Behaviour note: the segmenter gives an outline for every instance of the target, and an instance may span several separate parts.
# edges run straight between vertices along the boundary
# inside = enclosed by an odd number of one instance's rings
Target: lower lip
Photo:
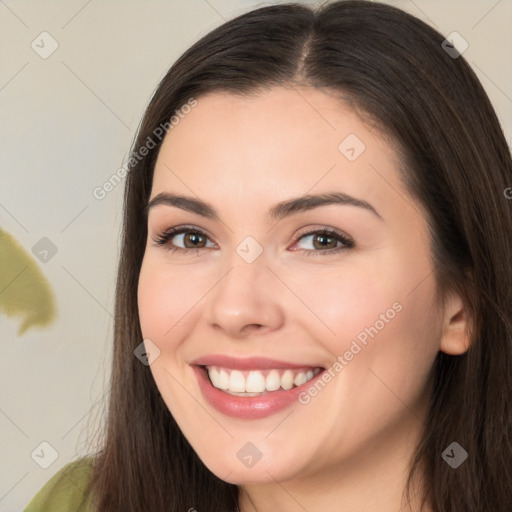
[[[258,419],[267,417],[284,409],[297,401],[300,394],[312,385],[316,380],[322,376],[324,370],[320,372],[310,380],[300,386],[295,387],[289,390],[284,390],[269,392],[265,395],[249,397],[244,397],[231,395],[216,388],[212,385],[204,367],[196,366],[192,366],[198,379],[199,385],[204,397],[215,409],[224,414],[233,417],[244,419]]]

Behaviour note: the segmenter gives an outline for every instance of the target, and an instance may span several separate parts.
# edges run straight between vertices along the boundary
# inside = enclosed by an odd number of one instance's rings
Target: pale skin
[[[430,381],[429,374],[438,351],[460,355],[468,349],[467,322],[463,301],[453,292],[443,310],[435,299],[435,284],[424,210],[409,195],[398,177],[400,162],[391,144],[374,128],[364,123],[345,103],[315,88],[279,88],[247,98],[218,91],[199,98],[197,106],[165,137],[155,168],[151,198],[164,191],[201,199],[218,211],[219,221],[167,205],[153,206],[148,215],[148,238],[139,281],[138,299],[142,336],[157,345],[162,353],[149,367],[164,400],[189,442],[207,467],[221,479],[241,486],[242,512],[364,511],[391,512],[419,510],[417,502],[401,502],[409,463],[424,421]],[[353,340],[397,302],[403,307],[308,405],[298,403],[266,418],[251,420],[229,417],[216,410],[203,398],[190,362],[206,354],[267,357],[328,368],[349,349]],[[275,221],[267,217],[267,211],[278,202],[311,194],[335,192],[342,192],[369,203],[378,213],[354,205],[328,204]],[[163,246],[156,246],[153,239],[167,228],[191,224],[205,233],[197,246],[192,235],[177,234]],[[328,237],[325,249],[315,233],[293,239],[304,230],[335,229],[354,241],[354,247],[335,252],[343,243]],[[367,148],[352,162],[337,147],[350,134],[355,134]],[[235,250],[247,236],[253,237],[264,252],[249,264]],[[263,454],[253,467],[245,467],[236,454],[249,441]],[[189,249],[189,253],[170,252],[171,245]]]

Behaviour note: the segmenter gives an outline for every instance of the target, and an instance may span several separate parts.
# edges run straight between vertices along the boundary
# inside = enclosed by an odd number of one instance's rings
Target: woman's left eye
[[[298,242],[305,239],[311,238],[311,245],[314,249],[320,247],[322,250],[301,249],[309,255],[326,255],[336,253],[342,250],[350,249],[354,247],[354,241],[346,235],[330,228],[323,228],[325,229],[310,231],[302,234],[295,239]],[[342,245],[335,246],[340,243]]]
[[[206,247],[204,244],[209,237],[199,229],[194,227],[175,227],[166,230],[153,238],[156,246],[167,246],[166,249],[172,252],[176,251],[186,253],[199,250]],[[304,232],[294,238],[295,242],[294,245],[309,238],[312,238],[310,245],[314,249],[298,249],[308,255],[313,254],[333,254],[339,251],[353,248],[355,244],[351,238],[344,234],[330,228],[323,228],[323,229]],[[185,245],[184,247],[176,246],[174,242],[170,243],[175,238]]]

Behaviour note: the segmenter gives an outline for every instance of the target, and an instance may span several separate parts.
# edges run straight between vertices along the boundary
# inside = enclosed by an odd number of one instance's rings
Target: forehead
[[[269,205],[281,200],[314,192],[325,192],[339,190],[377,204],[396,198],[397,191],[404,191],[399,178],[399,161],[396,153],[380,132],[363,122],[351,108],[339,99],[313,88],[288,88],[278,87],[248,97],[224,92],[213,92],[198,98],[197,103],[166,136],[159,153],[154,174],[152,196],[167,190],[221,201],[226,207],[251,208],[251,198],[258,198],[258,208],[262,198],[269,197]]]

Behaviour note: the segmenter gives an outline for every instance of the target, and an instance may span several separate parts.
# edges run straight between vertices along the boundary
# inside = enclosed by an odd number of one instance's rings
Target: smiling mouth
[[[251,370],[238,370],[211,365],[201,366],[207,374],[210,382],[212,386],[219,390],[231,395],[248,397],[255,396],[261,396],[276,391],[287,390],[303,385],[312,379],[325,368],[318,367],[315,368],[307,367],[300,369],[273,369]]]

